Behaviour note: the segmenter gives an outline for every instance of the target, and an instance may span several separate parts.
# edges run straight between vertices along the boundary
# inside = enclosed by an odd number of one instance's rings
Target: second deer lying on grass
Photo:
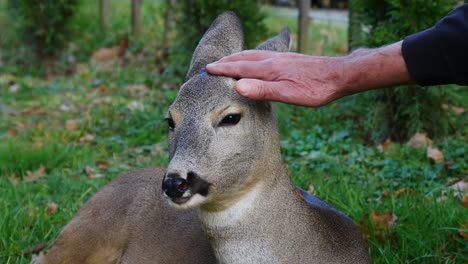
[[[239,20],[233,13],[227,12],[219,16],[205,34],[195,51],[186,81],[168,112],[170,162],[165,172],[160,169],[143,169],[121,176],[97,193],[83,206],[75,217],[64,229],[48,253],[39,259],[39,263],[283,263],[369,263],[369,258],[366,246],[353,222],[334,208],[310,194],[294,186],[283,163],[280,153],[279,138],[276,119],[268,102],[247,100],[234,91],[235,80],[225,77],[211,76],[204,71],[205,65],[242,49],[243,35]],[[285,51],[289,50],[290,40],[289,31],[284,30],[280,35],[261,44],[258,49]],[[163,194],[169,202],[170,206],[162,199]]]

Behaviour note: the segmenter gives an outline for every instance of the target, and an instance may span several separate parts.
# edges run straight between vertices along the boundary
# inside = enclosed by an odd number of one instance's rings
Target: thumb
[[[271,100],[273,95],[271,87],[267,84],[271,82],[254,79],[240,79],[236,84],[235,88],[237,92],[241,95],[250,99],[257,100]]]

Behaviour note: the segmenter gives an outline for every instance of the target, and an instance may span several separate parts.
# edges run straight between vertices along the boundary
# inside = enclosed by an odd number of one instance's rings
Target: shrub
[[[244,42],[246,48],[252,48],[266,37],[267,31],[265,24],[263,23],[264,15],[259,9],[257,1],[247,0],[234,1],[226,0],[213,1],[207,0],[202,0],[198,1],[179,1],[177,6],[176,23],[176,29],[177,33],[176,40],[172,45],[169,51],[170,67],[165,71],[173,76],[177,76],[179,80],[183,78],[188,68],[191,56],[198,42],[216,17],[224,11],[233,11],[240,17],[244,31]]]
[[[16,29],[20,36],[21,44],[27,46],[32,50],[37,57],[43,64],[46,74],[51,74],[53,71],[53,66],[54,58],[65,45],[70,38],[69,29],[71,19],[79,4],[78,0],[58,0],[54,1],[46,0],[8,0],[8,10],[12,18],[15,22]]]
[[[367,102],[374,102],[369,111],[371,117],[370,121],[371,133],[374,140],[381,141],[389,137],[398,140],[405,140],[414,133],[420,131],[425,131],[436,137],[445,134],[448,126],[440,105],[445,96],[444,90],[436,88],[423,88],[416,85],[408,85],[399,87],[370,92],[356,97],[358,100],[363,99]],[[350,2],[352,11],[350,40],[350,47],[362,46],[377,47],[398,41],[411,34],[431,27],[456,6],[458,0],[417,0],[413,1],[385,0],[378,1],[368,0],[355,0]]]

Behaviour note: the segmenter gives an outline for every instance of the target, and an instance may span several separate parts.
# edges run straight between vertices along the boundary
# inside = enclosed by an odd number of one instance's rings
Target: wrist
[[[381,48],[371,49],[359,49],[346,56],[342,57],[343,78],[342,89],[345,94],[351,94],[368,90],[409,83],[413,82],[412,78],[409,74],[401,52],[401,41]]]

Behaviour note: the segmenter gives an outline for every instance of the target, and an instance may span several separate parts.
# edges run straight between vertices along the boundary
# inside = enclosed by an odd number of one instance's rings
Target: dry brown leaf
[[[460,227],[459,232],[460,236],[461,236],[466,240],[468,240],[468,232],[466,231],[468,228],[468,221],[466,222]]]
[[[106,86],[102,84],[96,89],[100,94],[107,94],[109,92],[109,88]]]
[[[388,213],[376,214],[375,211],[372,211],[369,217],[365,215],[360,220],[358,225],[364,239],[368,241],[374,238],[381,244],[387,243],[389,242],[394,244],[397,238],[392,232],[392,228],[395,223],[398,219],[396,215],[390,212]]]
[[[87,177],[89,179],[100,178],[104,176],[103,174],[97,173],[95,171],[92,167],[89,166],[85,166],[87,167],[83,168],[83,172]]]
[[[465,208],[468,208],[468,193],[465,193],[462,199],[462,203]]]
[[[395,192],[395,197],[398,198],[402,195],[404,194],[408,194],[410,190],[408,189],[410,188],[401,188]]]
[[[103,169],[108,169],[110,165],[106,161],[102,161],[98,160],[99,161],[95,161],[95,164],[98,168]]]
[[[433,147],[428,147],[427,150],[427,158],[432,161],[436,163],[439,163],[444,161],[444,156],[443,152],[438,149],[439,148]]]
[[[19,132],[17,129],[13,128],[12,129],[8,129],[7,134],[11,136],[16,136]]]
[[[67,120],[65,124],[65,129],[71,131],[76,130],[79,126],[79,124],[77,120]]]
[[[455,191],[462,192],[468,192],[468,179],[460,179],[454,183],[449,187]]]
[[[28,108],[24,110],[22,110],[19,114],[23,116],[41,115],[43,115],[47,113],[46,110],[40,108],[34,107],[36,108]]]
[[[86,134],[86,135],[80,138],[79,138],[78,142],[82,144],[86,144],[91,142],[95,140],[93,139],[95,139],[93,135],[89,134]]]
[[[396,215],[391,212],[389,212],[378,214],[373,210],[372,210],[370,219],[373,226],[378,229],[385,230],[391,230],[391,229],[398,219]]]
[[[449,110],[454,112],[454,113],[458,115],[459,114],[461,114],[465,112],[467,110],[462,107],[456,106],[451,106],[446,104],[442,104],[441,107],[441,109],[445,111],[449,111]]]
[[[58,206],[55,202],[49,202],[47,205],[46,209],[46,213],[49,215],[52,215],[56,213]]]
[[[165,153],[164,147],[160,144],[155,144],[154,147],[154,149],[152,154],[155,155],[160,155]]]
[[[103,96],[105,97],[100,97],[96,98],[92,101],[92,105],[96,105],[109,104],[112,102],[112,97],[108,96]]]
[[[39,168],[36,171],[32,172],[28,170],[27,173],[26,182],[32,182],[37,180],[45,176],[46,174],[46,167],[41,164]]]
[[[21,177],[20,177],[15,173],[14,173],[10,176],[9,180],[13,185],[17,185],[17,184],[21,183],[22,180]]]
[[[384,150],[389,147],[392,143],[390,139],[391,138],[387,138],[382,144],[382,146]]]
[[[428,138],[426,133],[417,133],[406,143],[407,145],[408,146],[414,148],[421,148],[429,146],[432,144],[432,140],[429,138]]]
[[[140,84],[135,84],[131,85],[128,85],[125,89],[125,90],[130,97],[138,97],[140,98],[145,96],[149,91],[148,87],[144,85]]]

